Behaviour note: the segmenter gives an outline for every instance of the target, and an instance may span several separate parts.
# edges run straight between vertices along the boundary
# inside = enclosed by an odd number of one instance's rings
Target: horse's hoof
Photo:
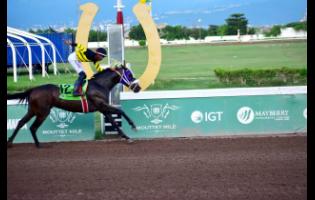
[[[11,142],[7,142],[7,148],[12,148],[13,147],[13,143]]]

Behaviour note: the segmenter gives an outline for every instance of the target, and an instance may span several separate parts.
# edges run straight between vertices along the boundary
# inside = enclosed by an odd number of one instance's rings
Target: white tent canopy
[[[7,27],[7,36],[20,40],[28,49],[29,57],[29,65],[30,79],[33,79],[32,68],[32,52],[30,48],[31,45],[23,38],[27,38],[33,40],[41,49],[41,58],[42,74],[43,78],[47,73],[45,70],[45,45],[47,45],[51,46],[52,50],[53,57],[52,61],[54,69],[54,74],[56,75],[57,74],[56,55],[56,48],[54,44],[48,39],[42,36],[41,36],[24,31],[10,27]],[[14,82],[17,82],[16,55],[16,51],[15,46],[10,39],[7,38],[7,42],[12,50],[13,68],[14,78]],[[40,40],[43,40],[48,43],[44,43]]]

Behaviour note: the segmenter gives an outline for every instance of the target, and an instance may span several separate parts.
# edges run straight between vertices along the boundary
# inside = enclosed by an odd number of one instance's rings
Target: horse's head
[[[141,88],[139,84],[139,80],[135,78],[133,73],[130,67],[126,67],[125,65],[121,65],[121,66],[115,68],[116,72],[120,75],[120,83],[121,83],[132,90],[132,91],[136,93],[140,91],[141,89]]]

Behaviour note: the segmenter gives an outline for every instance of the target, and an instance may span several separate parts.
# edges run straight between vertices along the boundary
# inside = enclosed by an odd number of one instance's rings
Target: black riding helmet
[[[104,56],[103,57],[107,56],[107,52],[106,49],[102,48],[97,48],[96,50],[97,54]]]

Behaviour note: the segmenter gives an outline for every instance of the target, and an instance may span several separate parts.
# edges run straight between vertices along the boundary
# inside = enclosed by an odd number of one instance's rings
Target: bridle
[[[133,81],[132,82],[128,79],[126,73],[128,71],[122,68],[122,73],[118,70],[115,68],[109,68],[113,71],[120,76],[120,80],[119,82],[123,84],[125,83],[128,87],[129,89],[131,86],[132,85],[139,82],[139,81],[140,80],[136,79]],[[130,70],[132,69],[128,69],[132,74],[134,73]]]

